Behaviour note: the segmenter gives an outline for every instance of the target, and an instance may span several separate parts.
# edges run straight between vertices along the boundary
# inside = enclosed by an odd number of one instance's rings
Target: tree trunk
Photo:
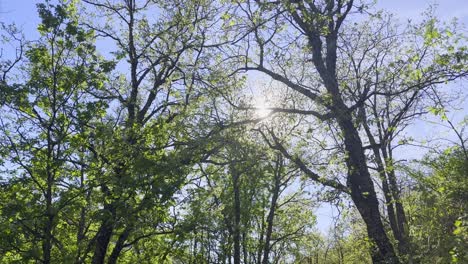
[[[307,37],[309,50],[312,55],[312,61],[327,91],[326,97],[313,93],[309,90],[303,91],[303,87],[290,87],[309,97],[313,102],[318,103],[326,108],[337,122],[340,129],[343,134],[345,150],[345,160],[348,170],[347,185],[350,190],[352,199],[366,225],[368,236],[374,243],[372,254],[373,263],[399,263],[393,247],[384,229],[379,210],[379,204],[371,176],[368,170],[365,152],[358,130],[354,125],[355,120],[352,114],[352,110],[345,104],[337,77],[337,61],[338,35],[343,21],[353,6],[353,0],[347,1],[332,1],[326,1],[323,11],[318,8],[307,8],[301,0],[293,9],[289,4],[293,1],[286,1],[285,9],[289,11],[292,19]],[[269,73],[275,79],[282,80],[278,75]],[[290,80],[282,81],[287,85],[292,85]],[[317,17],[324,17],[324,19],[314,19]],[[323,27],[327,27],[324,33]],[[264,66],[262,61],[260,68]],[[312,2],[311,6],[316,6]]]
[[[112,220],[110,219],[106,219],[101,226],[98,231],[97,235],[95,248],[93,257],[92,262],[94,264],[103,264],[104,262],[107,250],[113,231],[113,227]]]
[[[275,182],[273,190],[273,193],[271,201],[269,213],[267,219],[267,227],[265,240],[264,247],[264,252],[262,264],[269,264],[270,244],[273,227],[273,224],[277,202],[279,196],[280,184],[280,177],[279,166],[278,162],[277,164],[274,177],[275,177]]]
[[[119,257],[122,250],[124,248],[125,242],[127,239],[131,231],[131,230],[128,226],[120,235],[116,244],[113,249],[108,261],[108,264],[113,264],[117,263],[118,257]]]
[[[52,237],[52,228],[54,217],[54,213],[51,211],[53,210],[52,205],[52,193],[51,185],[49,185],[47,189],[46,197],[46,221],[44,229],[44,237],[42,246],[43,250],[43,263],[45,264],[49,264],[51,260]]]
[[[402,239],[401,232],[399,228],[398,221],[395,210],[394,204],[395,200],[393,194],[390,189],[388,182],[387,174],[378,149],[374,149],[374,153],[376,160],[378,171],[380,177],[382,182],[383,190],[386,202],[386,207],[389,220],[391,229],[395,239],[401,243]],[[402,253],[400,249],[400,253]]]
[[[331,96],[331,103],[327,106],[334,115],[340,128],[343,133],[345,149],[346,153],[345,160],[348,170],[347,184],[351,192],[351,197],[366,225],[368,236],[375,244],[372,254],[372,259],[374,263],[399,263],[393,247],[384,229],[379,210],[379,206],[377,197],[370,173],[369,174],[364,148],[358,130],[354,125],[354,119],[350,110],[344,102],[341,94],[336,75],[336,69],[337,31],[326,36],[326,47],[327,53],[324,62],[322,55],[322,42],[319,36],[313,34],[309,36],[309,43],[312,49],[313,57],[312,59],[322,80],[328,92]]]
[[[262,252],[264,244],[264,240],[265,226],[264,221],[265,223],[264,214],[266,213],[262,212],[261,224],[259,236],[259,242],[257,250],[257,255],[256,264],[261,264],[262,258]],[[265,204],[266,206],[265,202],[262,207],[263,208],[265,208]]]
[[[406,233],[404,227],[406,224],[406,218],[404,214],[403,206],[400,201],[400,197],[392,164],[389,164],[388,156],[386,150],[386,143],[381,133],[379,133],[380,137],[379,141],[380,145],[380,148],[371,132],[370,128],[367,123],[367,115],[364,107],[362,107],[360,111],[361,119],[363,125],[373,151],[380,179],[381,179],[384,195],[386,202],[386,207],[391,229],[394,236],[398,243],[398,250],[401,255],[408,255],[409,251]],[[379,117],[374,109],[374,114],[377,119]],[[391,153],[391,149],[389,147],[389,153]],[[380,128],[380,122],[378,122]]]
[[[398,240],[398,247],[400,254],[404,255],[408,255],[410,253],[406,227],[407,223],[403,205],[401,202],[401,197],[396,178],[395,172],[393,168],[393,164],[391,152],[391,147],[389,146],[389,152],[386,151],[385,147],[382,147],[383,156],[387,164],[387,172],[390,191],[392,195],[395,206],[396,218],[398,235],[399,236],[395,238]]]
[[[102,264],[104,263],[108,247],[110,240],[113,234],[114,225],[114,221],[116,216],[116,210],[114,206],[111,201],[111,203],[105,203],[103,212],[109,212],[109,215],[103,219],[100,227],[96,235],[96,240],[94,253],[92,261],[93,264]],[[106,196],[109,194],[109,190],[106,185],[101,186],[103,192]]]
[[[344,134],[345,148],[347,153],[346,162],[348,169],[348,186],[351,190],[351,197],[366,225],[368,236],[376,245],[372,253],[372,257],[373,263],[399,263],[391,243],[385,232],[380,216],[378,200],[370,174],[368,170],[364,151],[361,140],[356,129],[353,124],[351,116],[348,111],[342,111],[338,116],[338,122],[340,127]],[[343,103],[342,108],[340,109],[346,109]]]
[[[241,257],[240,246],[240,220],[241,216],[240,207],[240,195],[239,176],[241,176],[236,173],[238,172],[233,172],[233,180],[234,202],[234,232],[233,236],[234,246],[234,264],[240,264]]]

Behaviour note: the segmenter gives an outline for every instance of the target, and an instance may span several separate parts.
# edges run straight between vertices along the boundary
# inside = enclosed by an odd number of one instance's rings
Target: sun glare
[[[268,116],[271,112],[272,111],[268,109],[269,107],[264,97],[263,97],[260,96],[256,97],[254,101],[255,115],[256,118],[263,118]]]

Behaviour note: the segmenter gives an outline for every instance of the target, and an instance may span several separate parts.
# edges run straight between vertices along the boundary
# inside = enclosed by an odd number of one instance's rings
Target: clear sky
[[[428,6],[436,4],[437,7],[436,12],[438,16],[443,19],[448,19],[456,17],[461,21],[466,24],[468,24],[468,0],[442,0],[438,1],[430,0],[380,0],[377,5],[381,8],[388,10],[397,15],[401,17],[408,18],[412,18],[417,19],[420,15]]]
[[[377,8],[385,9],[393,13],[400,18],[402,22],[408,19],[416,20],[421,19],[421,14],[431,5],[437,4],[436,13],[441,20],[449,20],[456,17],[468,27],[468,0],[442,0],[438,1],[426,0],[380,0],[377,4]],[[38,35],[35,29],[39,21],[36,10],[36,4],[43,1],[37,0],[0,0],[0,22],[9,23],[15,22],[22,29],[28,39],[35,39]],[[324,233],[330,225],[330,220],[333,213],[329,206],[327,205],[320,208],[316,213],[318,217],[318,228]],[[409,128],[408,133],[417,137],[431,136],[429,135],[434,132],[434,128],[423,122],[418,122],[414,126]],[[417,157],[420,150],[413,149],[405,152],[408,157]],[[464,105],[463,107],[462,115],[466,115],[468,106]],[[461,119],[458,115],[457,119]]]
[[[438,4],[437,13],[440,17],[445,19],[454,17],[458,17],[463,23],[468,24],[468,0],[442,0],[438,1],[430,0],[381,0],[377,2],[377,7],[388,10],[402,18],[410,18],[417,19],[424,10],[430,5],[436,3]],[[15,22],[19,25],[22,26],[25,31],[31,33],[37,24],[38,20],[35,5],[43,1],[39,0],[0,0],[0,21],[5,22]]]

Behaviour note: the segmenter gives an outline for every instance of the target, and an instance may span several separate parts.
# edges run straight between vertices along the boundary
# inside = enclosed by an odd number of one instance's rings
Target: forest
[[[468,263],[468,94],[465,86],[468,74],[468,30],[458,18],[445,19],[437,15],[437,6],[429,5],[416,18],[404,19],[378,6],[375,1],[357,0],[43,0],[35,2],[38,25],[31,31],[2,19],[9,14],[3,9],[0,21],[0,263],[49,263],[286,264],[339,264]]]

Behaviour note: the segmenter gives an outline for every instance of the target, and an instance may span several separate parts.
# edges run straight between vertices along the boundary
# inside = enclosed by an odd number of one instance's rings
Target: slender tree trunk
[[[368,124],[367,115],[365,108],[361,106],[359,113],[361,121],[372,149],[377,167],[379,177],[382,183],[382,187],[385,199],[385,206],[392,231],[396,239],[398,239],[399,235],[397,222],[394,208],[393,203],[393,197],[388,184],[388,178],[385,169],[385,165],[381,157],[380,149],[374,137]],[[381,133],[378,134],[381,135]]]
[[[47,132],[48,150],[48,159],[46,167],[47,177],[47,187],[45,196],[46,206],[46,222],[44,228],[44,235],[42,249],[43,247],[43,263],[48,264],[51,262],[52,240],[53,220],[54,222],[55,214],[54,209],[52,204],[54,179],[55,180],[53,169],[49,163],[56,159],[53,156],[53,142],[51,134],[51,127],[49,127]]]
[[[240,175],[236,172],[234,170],[233,175],[233,180],[234,202],[234,231],[233,235],[234,245],[234,264],[240,264],[241,257],[240,246],[240,224],[241,214],[240,209],[241,211],[240,204],[240,192],[239,179]]]
[[[51,260],[52,237],[52,228],[54,217],[54,213],[51,211],[53,210],[52,205],[52,188],[50,183],[49,182],[47,189],[46,198],[45,196],[46,202],[46,221],[44,229],[44,236],[42,248],[43,248],[43,263],[45,264],[49,264]],[[48,177],[50,181],[50,176],[48,176]]]
[[[259,236],[259,242],[257,252],[257,257],[256,262],[257,264],[261,264],[262,258],[262,253],[264,246],[264,240],[265,226],[264,222],[265,222],[264,216],[265,212],[263,212],[262,215],[260,231]],[[265,204],[266,206],[265,202],[262,207],[263,208],[265,208]]]
[[[244,263],[252,263],[250,262],[248,257],[249,257],[247,246],[247,240],[246,242],[247,235],[244,231],[242,234],[242,243],[243,257]]]
[[[54,170],[52,166],[53,163],[56,159],[54,155],[54,141],[52,137],[52,125],[57,111],[56,108],[56,90],[54,85],[53,93],[53,100],[52,107],[53,117],[51,121],[47,128],[47,153],[46,176],[47,176],[46,180],[47,186],[45,196],[46,208],[45,212],[46,220],[44,228],[44,235],[42,247],[43,251],[43,263],[48,264],[51,262],[52,240],[52,235],[53,223],[55,216],[54,209],[52,205],[53,191],[53,187],[55,179],[54,174]],[[54,84],[56,83],[56,77],[54,73]]]
[[[378,169],[379,171],[379,175],[381,179],[384,195],[386,203],[386,207],[389,220],[391,229],[394,236],[397,241],[401,242],[402,236],[401,238],[401,233],[400,233],[397,221],[397,217],[395,213],[394,202],[393,196],[389,188],[388,182],[387,175],[385,172],[385,169],[381,163],[377,162]]]
[[[75,264],[79,264],[84,262],[85,257],[82,258],[82,250],[83,244],[82,244],[86,237],[85,231],[86,225],[86,208],[90,202],[91,194],[91,190],[86,190],[85,179],[85,167],[81,165],[80,174],[80,189],[84,192],[86,193],[86,205],[82,207],[81,206],[77,233],[76,237],[77,245],[77,252],[75,260]],[[83,157],[81,157],[79,161],[83,162]],[[84,152],[84,148],[81,150]]]
[[[382,150],[383,156],[387,164],[387,172],[389,184],[390,191],[393,198],[393,202],[395,205],[398,236],[395,238],[399,241],[398,246],[399,251],[402,255],[406,255],[410,254],[409,245],[407,234],[407,222],[405,213],[403,205],[401,201],[401,196],[396,178],[395,171],[393,167],[393,163],[392,159],[390,145],[388,153],[383,145]]]
[[[270,244],[273,228],[273,223],[280,189],[281,182],[281,177],[279,167],[279,159],[278,161],[275,170],[275,176],[274,174],[275,179],[271,201],[269,213],[267,219],[267,228],[265,236],[265,240],[263,254],[264,252],[262,264],[268,264],[269,262],[269,256],[271,247]]]
[[[382,134],[379,129],[380,141],[380,149],[367,123],[367,115],[364,107],[362,107],[360,112],[363,125],[372,148],[377,166],[378,172],[381,180],[386,203],[386,207],[391,229],[394,236],[398,243],[398,250],[401,255],[409,255],[409,244],[407,238],[405,229],[406,223],[406,217],[404,213],[403,206],[400,200],[400,196],[392,164],[389,164],[390,161],[387,154],[386,147],[387,145],[384,140]],[[374,114],[377,119],[379,117],[374,108]],[[378,121],[378,126],[381,127],[380,121]],[[391,150],[389,147],[389,151],[391,154]]]

